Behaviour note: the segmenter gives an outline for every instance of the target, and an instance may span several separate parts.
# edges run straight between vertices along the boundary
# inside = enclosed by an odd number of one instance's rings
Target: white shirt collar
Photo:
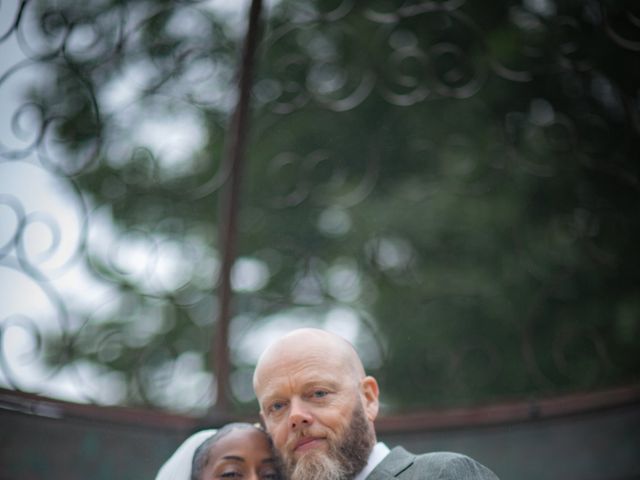
[[[388,454],[391,450],[382,442],[378,442],[374,447],[371,452],[369,456],[368,461],[365,467],[355,476],[354,480],[365,480],[367,477],[374,469]]]

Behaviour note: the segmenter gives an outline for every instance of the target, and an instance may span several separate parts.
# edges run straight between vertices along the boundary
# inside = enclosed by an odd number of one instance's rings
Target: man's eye
[[[265,471],[267,472],[263,472],[260,476],[261,479],[268,480],[277,480],[279,477],[276,471]]]
[[[223,478],[237,478],[241,477],[241,474],[235,471],[226,471],[228,472],[223,472],[220,476]]]
[[[284,407],[284,403],[280,402],[274,402],[270,407],[270,411],[275,412],[277,412],[283,409]]]
[[[326,396],[329,393],[323,390],[318,390],[313,392],[313,396],[316,398],[322,398]]]

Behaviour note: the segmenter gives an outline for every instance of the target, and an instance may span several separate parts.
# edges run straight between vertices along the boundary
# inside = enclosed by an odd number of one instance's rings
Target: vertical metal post
[[[222,254],[222,261],[218,291],[219,309],[211,355],[212,367],[217,383],[217,397],[214,407],[215,413],[219,415],[230,412],[231,398],[229,378],[230,374],[230,364],[228,338],[229,324],[231,313],[232,294],[230,274],[236,255],[237,230],[241,180],[246,149],[246,142],[249,125],[249,104],[255,54],[258,41],[260,16],[262,4],[262,0],[252,0],[249,15],[249,22],[243,48],[238,78],[238,100],[229,126],[226,149],[222,167],[228,176],[220,191],[219,208],[219,244]]]

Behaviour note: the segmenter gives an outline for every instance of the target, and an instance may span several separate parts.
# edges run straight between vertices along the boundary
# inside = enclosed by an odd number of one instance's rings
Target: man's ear
[[[377,416],[379,408],[379,390],[377,382],[374,377],[367,376],[361,380],[361,391],[365,413],[369,421],[373,422]]]

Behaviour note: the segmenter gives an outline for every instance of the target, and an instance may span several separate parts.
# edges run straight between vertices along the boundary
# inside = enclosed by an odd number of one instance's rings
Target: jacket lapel
[[[394,478],[412,465],[416,455],[411,454],[401,447],[395,447],[374,469],[369,475],[366,480],[385,480]]]

